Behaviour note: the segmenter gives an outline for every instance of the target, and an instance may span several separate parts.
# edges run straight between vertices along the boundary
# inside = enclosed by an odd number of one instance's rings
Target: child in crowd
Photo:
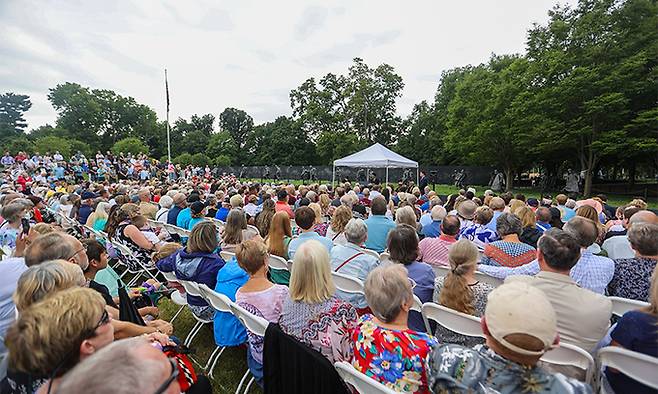
[[[148,223],[147,218],[142,215],[136,215],[131,220],[133,225],[135,225],[146,238],[149,241],[155,245],[153,246],[159,247],[163,246],[165,243],[154,231]]]

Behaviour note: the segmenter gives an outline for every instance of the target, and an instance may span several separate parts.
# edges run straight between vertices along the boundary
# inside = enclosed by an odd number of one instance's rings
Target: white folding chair
[[[164,223],[149,219],[147,219],[147,223],[150,224],[148,225],[154,228],[164,228]]]
[[[290,271],[291,267],[289,263],[283,258],[279,256],[274,255],[270,255],[268,259],[268,264],[270,269],[285,271]]]
[[[220,257],[227,262],[232,258],[235,257],[235,253],[233,252],[224,251],[220,251]]]
[[[229,304],[232,312],[240,322],[244,325],[247,330],[256,335],[264,337],[269,322],[265,319],[249,312],[235,303]],[[238,394],[250,373],[248,369],[243,376],[237,388],[235,393]],[[248,392],[254,380],[253,376],[247,384],[244,393]]]
[[[336,362],[334,365],[340,377],[347,383],[353,386],[361,394],[395,394],[399,392],[392,390],[375,380],[358,371],[348,362],[343,361],[341,362]]]
[[[147,267],[141,262],[139,258],[135,257],[133,251],[128,247],[119,242],[112,241],[111,243],[115,250],[121,255],[119,259],[126,267],[126,271],[121,274],[120,279],[127,273],[136,274],[127,284],[128,287],[135,285],[141,276],[145,275],[156,281],[160,280],[150,271],[158,269],[154,267]],[[121,257],[126,260],[121,260]]]
[[[459,334],[467,336],[485,338],[481,328],[480,318],[453,310],[444,306],[432,302],[428,302],[422,305],[422,312],[428,319],[436,322],[449,330]]]
[[[650,356],[619,347],[614,346],[611,346],[600,349],[598,353],[599,364],[603,368],[608,366],[613,368],[633,379],[641,383],[654,389],[658,389],[658,359]],[[602,381],[600,393],[610,393],[606,388]]]
[[[199,284],[198,289],[210,305],[217,311],[221,312],[232,313],[230,306],[233,302],[226,296],[215,291],[204,284]],[[217,346],[211,355],[205,367],[206,371],[210,377],[213,377],[213,372],[220,357],[226,348]]]
[[[412,310],[420,313],[422,317],[426,329],[426,333],[432,335],[431,328],[428,320],[426,315],[423,313],[422,308],[422,303],[420,299],[414,294],[413,297],[413,303],[411,309]]]
[[[380,260],[382,264],[388,264],[392,263],[391,259],[390,258],[390,254],[387,252],[382,252],[380,255]]]
[[[649,306],[647,302],[619,297],[611,296],[607,298],[612,302],[612,311],[613,315],[619,316],[623,316],[626,312],[642,308]]]
[[[376,260],[380,260],[380,256],[379,253],[373,250],[362,248],[359,250],[364,253],[372,256],[376,258],[378,259]]]
[[[593,374],[595,367],[595,362],[592,356],[586,351],[577,346],[566,343],[560,343],[558,347],[552,349],[547,352],[541,357],[541,361],[551,364],[573,366],[577,367],[585,371],[585,382],[593,386]]]
[[[189,347],[193,340],[200,331],[205,324],[213,324],[213,319],[207,320],[197,317],[193,312],[192,315],[197,322],[195,324],[189,333],[183,343]],[[191,281],[181,280],[179,279],[178,281],[184,288],[187,294],[194,296],[200,297],[205,299],[199,288],[199,284]]]
[[[480,282],[482,282],[490,285],[495,288],[503,284],[503,280],[478,271],[476,271],[475,274],[475,278]]]
[[[178,310],[174,315],[169,322],[173,325],[173,322],[179,315],[187,304],[186,296],[182,295],[179,290],[175,290],[175,291],[171,293],[171,299],[175,304],[181,306]],[[167,272],[159,271],[168,282],[179,282],[174,272]]]
[[[335,285],[337,289],[347,293],[364,295],[364,283],[357,278],[347,275],[343,274],[339,272],[332,271],[331,273]]]

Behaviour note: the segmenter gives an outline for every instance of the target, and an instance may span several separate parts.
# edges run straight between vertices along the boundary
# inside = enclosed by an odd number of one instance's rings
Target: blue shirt
[[[172,206],[167,215],[167,223],[172,225],[176,225],[177,221],[177,218],[179,214],[182,210],[183,209],[177,206]]]
[[[188,223],[187,230],[192,231],[193,228],[197,223],[202,222],[206,219],[203,218],[191,218]]]
[[[288,254],[290,259],[293,259],[295,253],[301,244],[310,240],[316,240],[323,244],[327,249],[329,253],[332,249],[333,245],[332,241],[328,238],[320,236],[317,232],[311,231],[312,232],[301,233],[298,237],[293,239],[289,244],[288,249]]]
[[[337,272],[365,281],[369,272],[379,265],[380,261],[373,256],[366,254],[362,252],[359,246],[348,242],[346,245],[335,245],[331,251],[331,261],[332,271],[334,271],[346,261],[359,253],[363,253],[352,259],[340,268]],[[337,289],[336,293],[337,297],[353,305],[358,308],[364,308],[368,305],[364,295],[343,292]]]
[[[16,311],[12,296],[17,286],[18,279],[27,269],[23,258],[10,257],[4,260],[0,266],[0,274],[2,278],[0,285],[0,338],[4,338],[7,330],[15,321]],[[6,350],[4,343],[4,339],[0,339],[0,352],[5,352]]]
[[[435,272],[429,264],[416,261],[404,266],[408,272],[408,277],[414,281],[416,285],[413,289],[413,293],[420,299],[421,303],[431,302],[435,285]],[[410,329],[420,332],[426,332],[426,328],[421,314],[415,311],[410,311],[408,319],[408,324]]]
[[[226,221],[226,219],[230,210],[228,208],[222,207],[216,212],[215,218],[222,221]]]
[[[537,221],[539,222],[536,222],[536,228],[542,233],[549,230],[552,226],[551,227],[550,223]]]
[[[562,222],[566,222],[572,218],[576,215],[575,210],[574,210],[563,205],[557,205],[557,208],[560,210],[561,214],[561,218]]]
[[[176,222],[176,226],[187,230],[189,222],[191,219],[191,209],[188,207],[182,210],[181,210],[177,217]]]
[[[214,324],[214,331],[215,343],[220,346],[235,346],[247,342],[247,335],[246,330],[240,321],[232,314],[228,312],[221,312],[217,311],[215,315]],[[233,257],[218,271],[215,292],[226,295],[231,301],[236,302],[236,291],[245,284],[249,278],[248,274],[240,268],[235,257]]]
[[[496,230],[497,218],[504,212],[500,211],[494,211],[493,214],[491,221],[485,226],[489,229],[495,232],[498,230]]]
[[[372,215],[365,221],[368,231],[368,237],[364,247],[377,251],[379,253],[383,252],[386,248],[388,233],[397,226],[391,219],[383,215]]]
[[[426,237],[433,238],[437,237],[439,236],[441,232],[440,228],[442,221],[440,220],[433,220],[430,224],[423,226],[421,233]]]
[[[581,250],[581,256],[579,260],[570,272],[570,277],[579,285],[599,294],[605,294],[605,291],[614,274],[614,261],[606,257],[601,256],[597,256],[586,250]],[[503,279],[512,275],[536,275],[540,270],[538,261],[535,260],[527,264],[517,267],[512,267],[492,266],[479,264],[477,270],[497,278]]]

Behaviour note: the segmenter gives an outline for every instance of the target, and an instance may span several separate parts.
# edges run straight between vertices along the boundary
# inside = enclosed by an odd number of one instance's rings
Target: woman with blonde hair
[[[522,232],[519,238],[523,243],[530,245],[536,248],[537,247],[537,243],[542,234],[542,232],[537,228],[536,223],[536,215],[529,206],[523,205],[516,210],[511,213],[515,214],[521,220],[522,226]]]
[[[266,198],[262,205],[262,212],[258,213],[255,219],[255,225],[259,231],[259,232],[262,237],[266,237],[268,235],[272,219],[276,212],[275,208],[276,204],[272,198]]]
[[[332,279],[329,255],[326,248],[319,242],[314,240],[310,240],[299,246],[294,255],[289,291],[289,295],[284,302],[279,323],[283,331],[320,352],[332,362],[351,360],[351,341],[349,334],[354,327],[358,317],[356,309],[351,305],[335,297],[335,286]]]
[[[85,285],[85,278],[81,268],[77,265],[64,260],[49,261],[29,267],[20,277],[17,283],[16,289],[12,298],[18,312],[21,312],[33,304],[43,299],[48,295],[57,291],[75,287],[80,287]]]
[[[317,233],[321,236],[326,236],[327,230],[329,225],[323,222],[323,218],[321,206],[317,203],[312,203],[308,206],[315,212],[315,223],[313,227],[313,231]]]
[[[327,217],[331,215],[329,215],[329,211],[331,206],[331,200],[328,195],[327,193],[321,193],[319,197],[319,202],[321,209],[323,217]]]
[[[478,281],[474,275],[477,267],[478,251],[474,244],[464,239],[454,243],[450,249],[448,258],[450,265],[450,270],[445,277],[437,277],[435,281],[434,302],[460,312],[480,317],[484,314],[488,294],[493,290],[492,286]],[[457,334],[439,325],[436,332],[436,336],[440,343],[454,343],[469,347],[479,343],[483,343],[483,340]]]
[[[598,230],[598,235],[595,243],[600,245],[603,241],[605,237],[606,230],[605,226],[601,224],[597,210],[593,207],[589,205],[582,205],[576,209],[576,216],[584,217],[591,220],[595,223]],[[594,248],[597,249],[600,251],[600,248]]]
[[[396,224],[401,225],[399,224],[404,224],[408,225],[413,228],[417,231],[418,229],[418,224],[416,220],[417,217],[413,207],[409,205],[407,205],[395,211],[395,220]]]
[[[509,212],[513,214],[517,214],[517,212],[520,208],[527,207],[527,205],[524,201],[517,199],[511,199],[509,205]]]
[[[108,219],[108,214],[110,207],[109,203],[103,201],[99,201],[97,205],[95,211],[90,214],[86,222],[86,225],[93,228],[94,230],[99,231],[103,230]]]
[[[345,245],[347,242],[344,232],[345,227],[349,221],[352,217],[352,210],[346,206],[342,205],[335,210],[331,220],[329,228],[327,229],[326,236],[328,238],[335,244]]]
[[[178,279],[207,285],[210,289],[214,289],[217,281],[217,273],[224,266],[225,262],[216,252],[218,246],[217,231],[214,223],[207,221],[198,223],[192,230],[185,248],[181,249],[156,263],[157,268],[163,272],[175,272]],[[206,321],[211,322],[216,311],[202,298],[194,296],[188,293],[187,298],[188,305],[197,318]]]

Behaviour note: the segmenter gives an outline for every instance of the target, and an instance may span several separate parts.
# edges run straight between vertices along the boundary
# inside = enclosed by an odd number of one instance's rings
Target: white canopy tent
[[[332,186],[335,182],[335,173],[336,167],[354,167],[377,168],[386,168],[386,183],[388,183],[388,168],[416,168],[417,174],[416,184],[418,184],[418,163],[402,156],[392,151],[379,143],[375,144],[365,149],[333,162]]]

